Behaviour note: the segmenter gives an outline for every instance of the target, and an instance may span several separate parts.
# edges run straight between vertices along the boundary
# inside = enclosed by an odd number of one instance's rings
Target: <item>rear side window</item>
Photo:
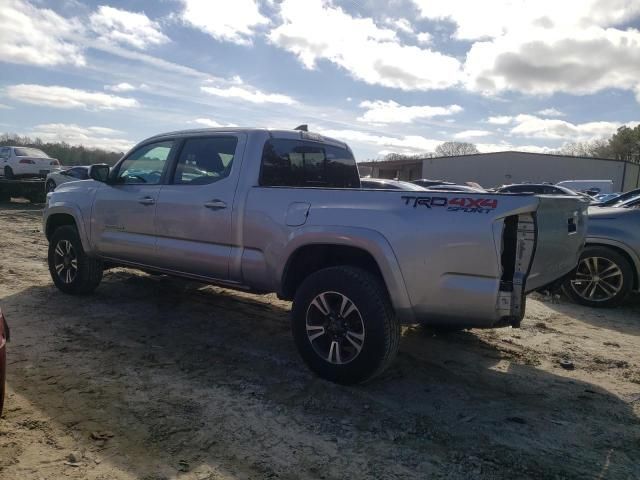
[[[204,137],[186,139],[180,154],[173,180],[173,184],[201,185],[213,183],[228,176],[231,170],[236,148],[238,142],[236,137]]]
[[[260,179],[260,186],[322,187],[327,188],[360,188],[360,182],[355,160],[351,152],[347,149],[317,142],[283,139],[273,139],[266,142],[263,152]]]
[[[32,148],[14,148],[15,155],[20,157],[23,156],[33,157],[40,158],[48,158],[48,155],[42,151],[38,149]]]

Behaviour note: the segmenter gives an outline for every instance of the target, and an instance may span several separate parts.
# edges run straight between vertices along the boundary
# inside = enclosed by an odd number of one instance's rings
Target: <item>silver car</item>
[[[56,171],[49,173],[46,178],[45,187],[47,193],[54,191],[56,187],[63,183],[66,183],[71,181],[86,180],[90,178],[88,173],[89,171],[89,166],[76,166],[64,170]]]
[[[613,307],[621,304],[631,291],[638,291],[640,271],[640,209],[631,205],[627,207],[613,207],[607,208],[591,207],[588,214],[589,218],[586,247],[583,252],[575,274],[565,282],[564,289],[568,296],[581,304],[594,307]]]

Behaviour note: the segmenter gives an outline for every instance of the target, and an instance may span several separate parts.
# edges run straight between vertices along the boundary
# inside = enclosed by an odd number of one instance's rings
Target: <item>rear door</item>
[[[166,185],[160,190],[156,214],[157,247],[160,254],[160,266],[174,271],[221,280],[229,280],[229,262],[234,238],[232,225],[234,200],[246,138],[243,134],[220,133],[185,138],[177,155]]]
[[[176,144],[175,140],[171,139],[148,143],[137,148],[115,167],[113,183],[103,185],[97,190],[92,217],[92,241],[97,252],[102,256],[150,266],[157,265],[155,221],[156,206],[160,189]]]

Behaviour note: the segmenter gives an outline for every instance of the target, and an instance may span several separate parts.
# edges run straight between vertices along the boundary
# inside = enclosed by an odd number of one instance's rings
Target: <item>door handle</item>
[[[205,207],[212,210],[217,210],[224,209],[228,206],[227,205],[224,201],[217,199],[204,203]]]
[[[148,197],[143,197],[138,200],[140,204],[145,205],[151,205],[155,204],[155,199],[151,197],[147,196]]]

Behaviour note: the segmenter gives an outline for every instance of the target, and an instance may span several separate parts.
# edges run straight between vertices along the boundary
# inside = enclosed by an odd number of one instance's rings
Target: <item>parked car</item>
[[[594,197],[596,201],[598,206],[603,206],[608,202],[612,200],[616,199],[622,195],[621,191],[616,193],[600,194],[595,195],[595,197]]]
[[[58,160],[50,157],[43,151],[35,148],[27,147],[16,147],[8,146],[6,147],[0,147],[0,170],[6,179],[12,179],[18,177],[44,177],[52,171],[61,169],[60,164]]]
[[[48,174],[46,178],[45,187],[46,192],[52,192],[60,184],[72,181],[83,180],[88,180],[89,178],[88,171],[89,173],[89,166],[77,166],[68,169],[56,171]]]
[[[636,196],[628,199],[622,202],[615,205],[615,207],[620,208],[636,208],[640,207],[640,195]]]
[[[372,189],[395,190],[422,191],[424,191],[424,188],[409,182],[388,179],[368,178],[361,178],[360,182],[363,189]]]
[[[556,183],[557,186],[568,188],[577,192],[583,192],[593,196],[600,194],[607,194],[613,192],[613,180],[567,180]]]
[[[608,207],[617,206],[627,201],[640,195],[640,189],[635,189],[620,194],[616,197],[602,202],[597,206],[604,207]]]
[[[6,345],[9,340],[10,336],[9,328],[1,309],[0,311],[0,415],[2,414],[4,402],[6,385],[6,367],[7,363],[6,356]]]
[[[134,147],[110,170],[105,164],[90,167],[91,181],[63,184],[49,194],[43,217],[43,230],[49,243],[48,260],[50,274],[56,287],[66,294],[87,294],[99,287],[104,268],[125,265],[254,292],[276,292],[281,299],[293,300],[292,333],[301,357],[314,372],[328,380],[348,384],[367,380],[385,370],[396,354],[402,323],[487,328],[520,324],[525,308],[524,295],[560,278],[575,269],[585,237],[587,203],[579,197],[547,197],[424,191],[411,183],[413,190],[362,190],[357,165],[349,147],[340,141],[304,131],[231,128],[181,131],[151,137]]]
[[[448,184],[446,185],[437,185],[429,187],[426,187],[427,190],[432,191],[440,191],[459,192],[482,193],[486,193],[486,190],[480,188],[464,185]]]
[[[416,180],[412,180],[411,183],[413,183],[419,186],[427,188],[427,187],[431,187],[439,185],[455,185],[455,183],[453,182],[446,181],[442,180],[426,179],[418,179]]]
[[[612,307],[620,305],[631,291],[639,290],[640,264],[640,209],[634,208],[608,207],[610,208],[590,208],[586,244],[574,275],[566,280],[563,287],[566,294],[580,304],[595,307]],[[635,201],[640,203],[640,198]]]
[[[505,185],[494,190],[499,193],[528,193],[550,195],[567,195],[576,196],[579,194],[568,188],[561,186],[544,183],[539,184],[528,183],[519,184]]]

